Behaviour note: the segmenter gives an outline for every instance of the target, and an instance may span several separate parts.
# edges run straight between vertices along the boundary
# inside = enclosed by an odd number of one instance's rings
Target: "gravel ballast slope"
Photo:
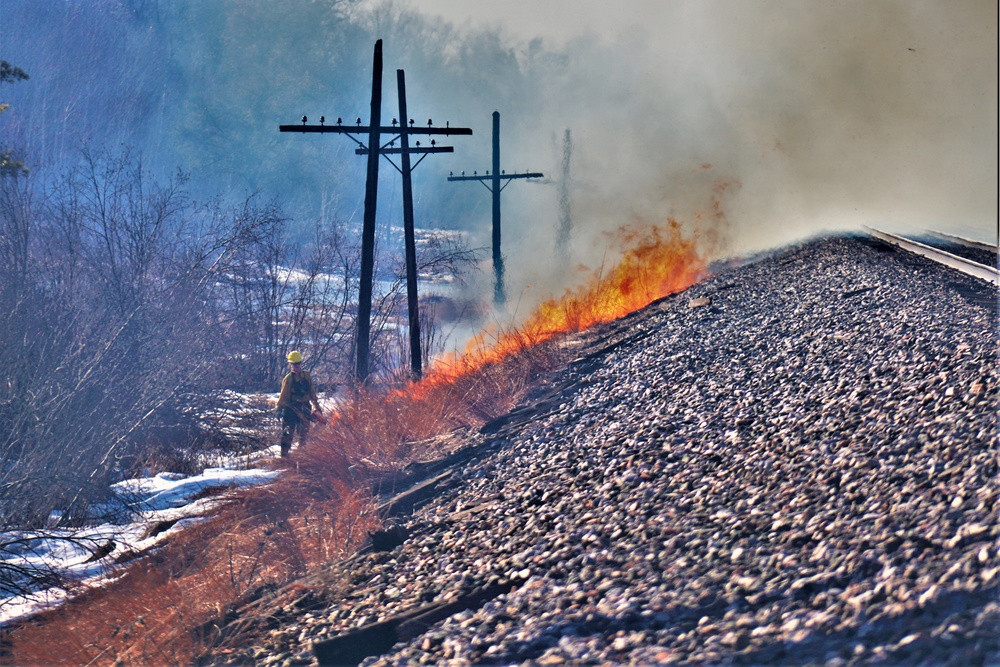
[[[365,665],[442,664],[982,664],[998,660],[997,379],[996,312],[968,293],[996,295],[996,289],[864,238],[837,237],[813,241],[724,273],[606,329],[620,341],[572,366],[563,375],[579,380],[558,399],[482,438],[485,453],[458,469],[440,495],[401,522],[409,537],[392,551],[356,558],[340,595],[305,616],[288,612],[266,646],[248,648],[246,656],[264,664],[315,663],[310,644],[424,605],[511,580],[514,590],[435,623]]]

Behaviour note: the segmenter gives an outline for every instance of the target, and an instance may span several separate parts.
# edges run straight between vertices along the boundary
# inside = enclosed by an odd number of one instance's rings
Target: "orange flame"
[[[516,372],[508,378],[503,372],[489,378],[482,387],[477,388],[477,373],[560,334],[581,331],[596,324],[616,319],[642,308],[657,299],[682,291],[707,275],[706,263],[693,239],[684,237],[677,221],[670,220],[664,225],[642,228],[633,227],[620,229],[611,240],[625,248],[620,261],[610,271],[598,270],[581,285],[542,303],[530,317],[517,328],[483,332],[468,345],[465,352],[436,359],[430,372],[420,381],[387,393],[384,400],[367,401],[363,392],[332,416],[325,435],[316,439],[317,462],[342,451],[342,442],[365,443],[365,447],[375,447],[376,443],[404,443],[428,437],[440,432],[441,424],[448,423],[454,406],[460,412],[464,403],[481,397],[494,408],[510,397],[518,381]],[[334,454],[324,454],[321,446],[325,442],[334,446]],[[396,455],[375,453],[365,454],[380,460]]]
[[[600,271],[579,287],[567,290],[561,297],[547,300],[517,329],[505,332],[484,332],[472,340],[463,355],[446,355],[435,360],[434,368],[422,381],[425,387],[451,381],[460,376],[504,359],[532,345],[544,342],[559,334],[584,330],[596,324],[614,320],[642,308],[656,300],[683,290],[705,277],[707,273],[706,262],[698,251],[694,240],[683,236],[679,223],[671,218],[665,225],[638,229],[633,227],[620,229],[616,236],[626,249],[621,261],[607,273]]]

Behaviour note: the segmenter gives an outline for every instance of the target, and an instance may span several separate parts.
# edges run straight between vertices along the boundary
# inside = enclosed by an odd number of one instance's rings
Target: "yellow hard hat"
[[[298,351],[291,351],[287,356],[288,362],[293,363],[300,363],[304,360],[302,354]]]

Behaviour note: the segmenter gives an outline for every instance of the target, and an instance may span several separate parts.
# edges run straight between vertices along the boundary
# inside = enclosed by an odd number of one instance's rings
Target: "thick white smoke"
[[[997,4],[979,1],[951,3],[901,1],[805,3],[794,0],[743,2],[727,0],[676,2],[508,2],[494,9],[446,0],[413,0],[409,6],[451,17],[469,30],[498,26],[536,85],[529,91],[542,99],[522,104],[529,117],[512,119],[518,129],[504,137],[508,160],[558,173],[562,128],[573,129],[575,189],[573,207],[578,253],[600,245],[597,232],[640,218],[653,223],[673,214],[685,222],[711,223],[721,252],[740,253],[762,249],[823,231],[869,224],[908,229],[937,228],[995,242],[997,230]],[[545,248],[556,228],[554,211],[542,221],[543,202],[517,194],[525,208],[512,201],[504,211],[513,227],[523,221],[525,267],[539,267],[538,257],[527,249]]]

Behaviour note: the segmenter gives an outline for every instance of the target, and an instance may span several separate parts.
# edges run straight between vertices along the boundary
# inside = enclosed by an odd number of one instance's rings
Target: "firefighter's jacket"
[[[287,407],[291,407],[302,415],[310,414],[310,402],[319,410],[318,396],[312,379],[307,371],[302,370],[298,372],[289,372],[283,379],[276,410],[280,411]]]

